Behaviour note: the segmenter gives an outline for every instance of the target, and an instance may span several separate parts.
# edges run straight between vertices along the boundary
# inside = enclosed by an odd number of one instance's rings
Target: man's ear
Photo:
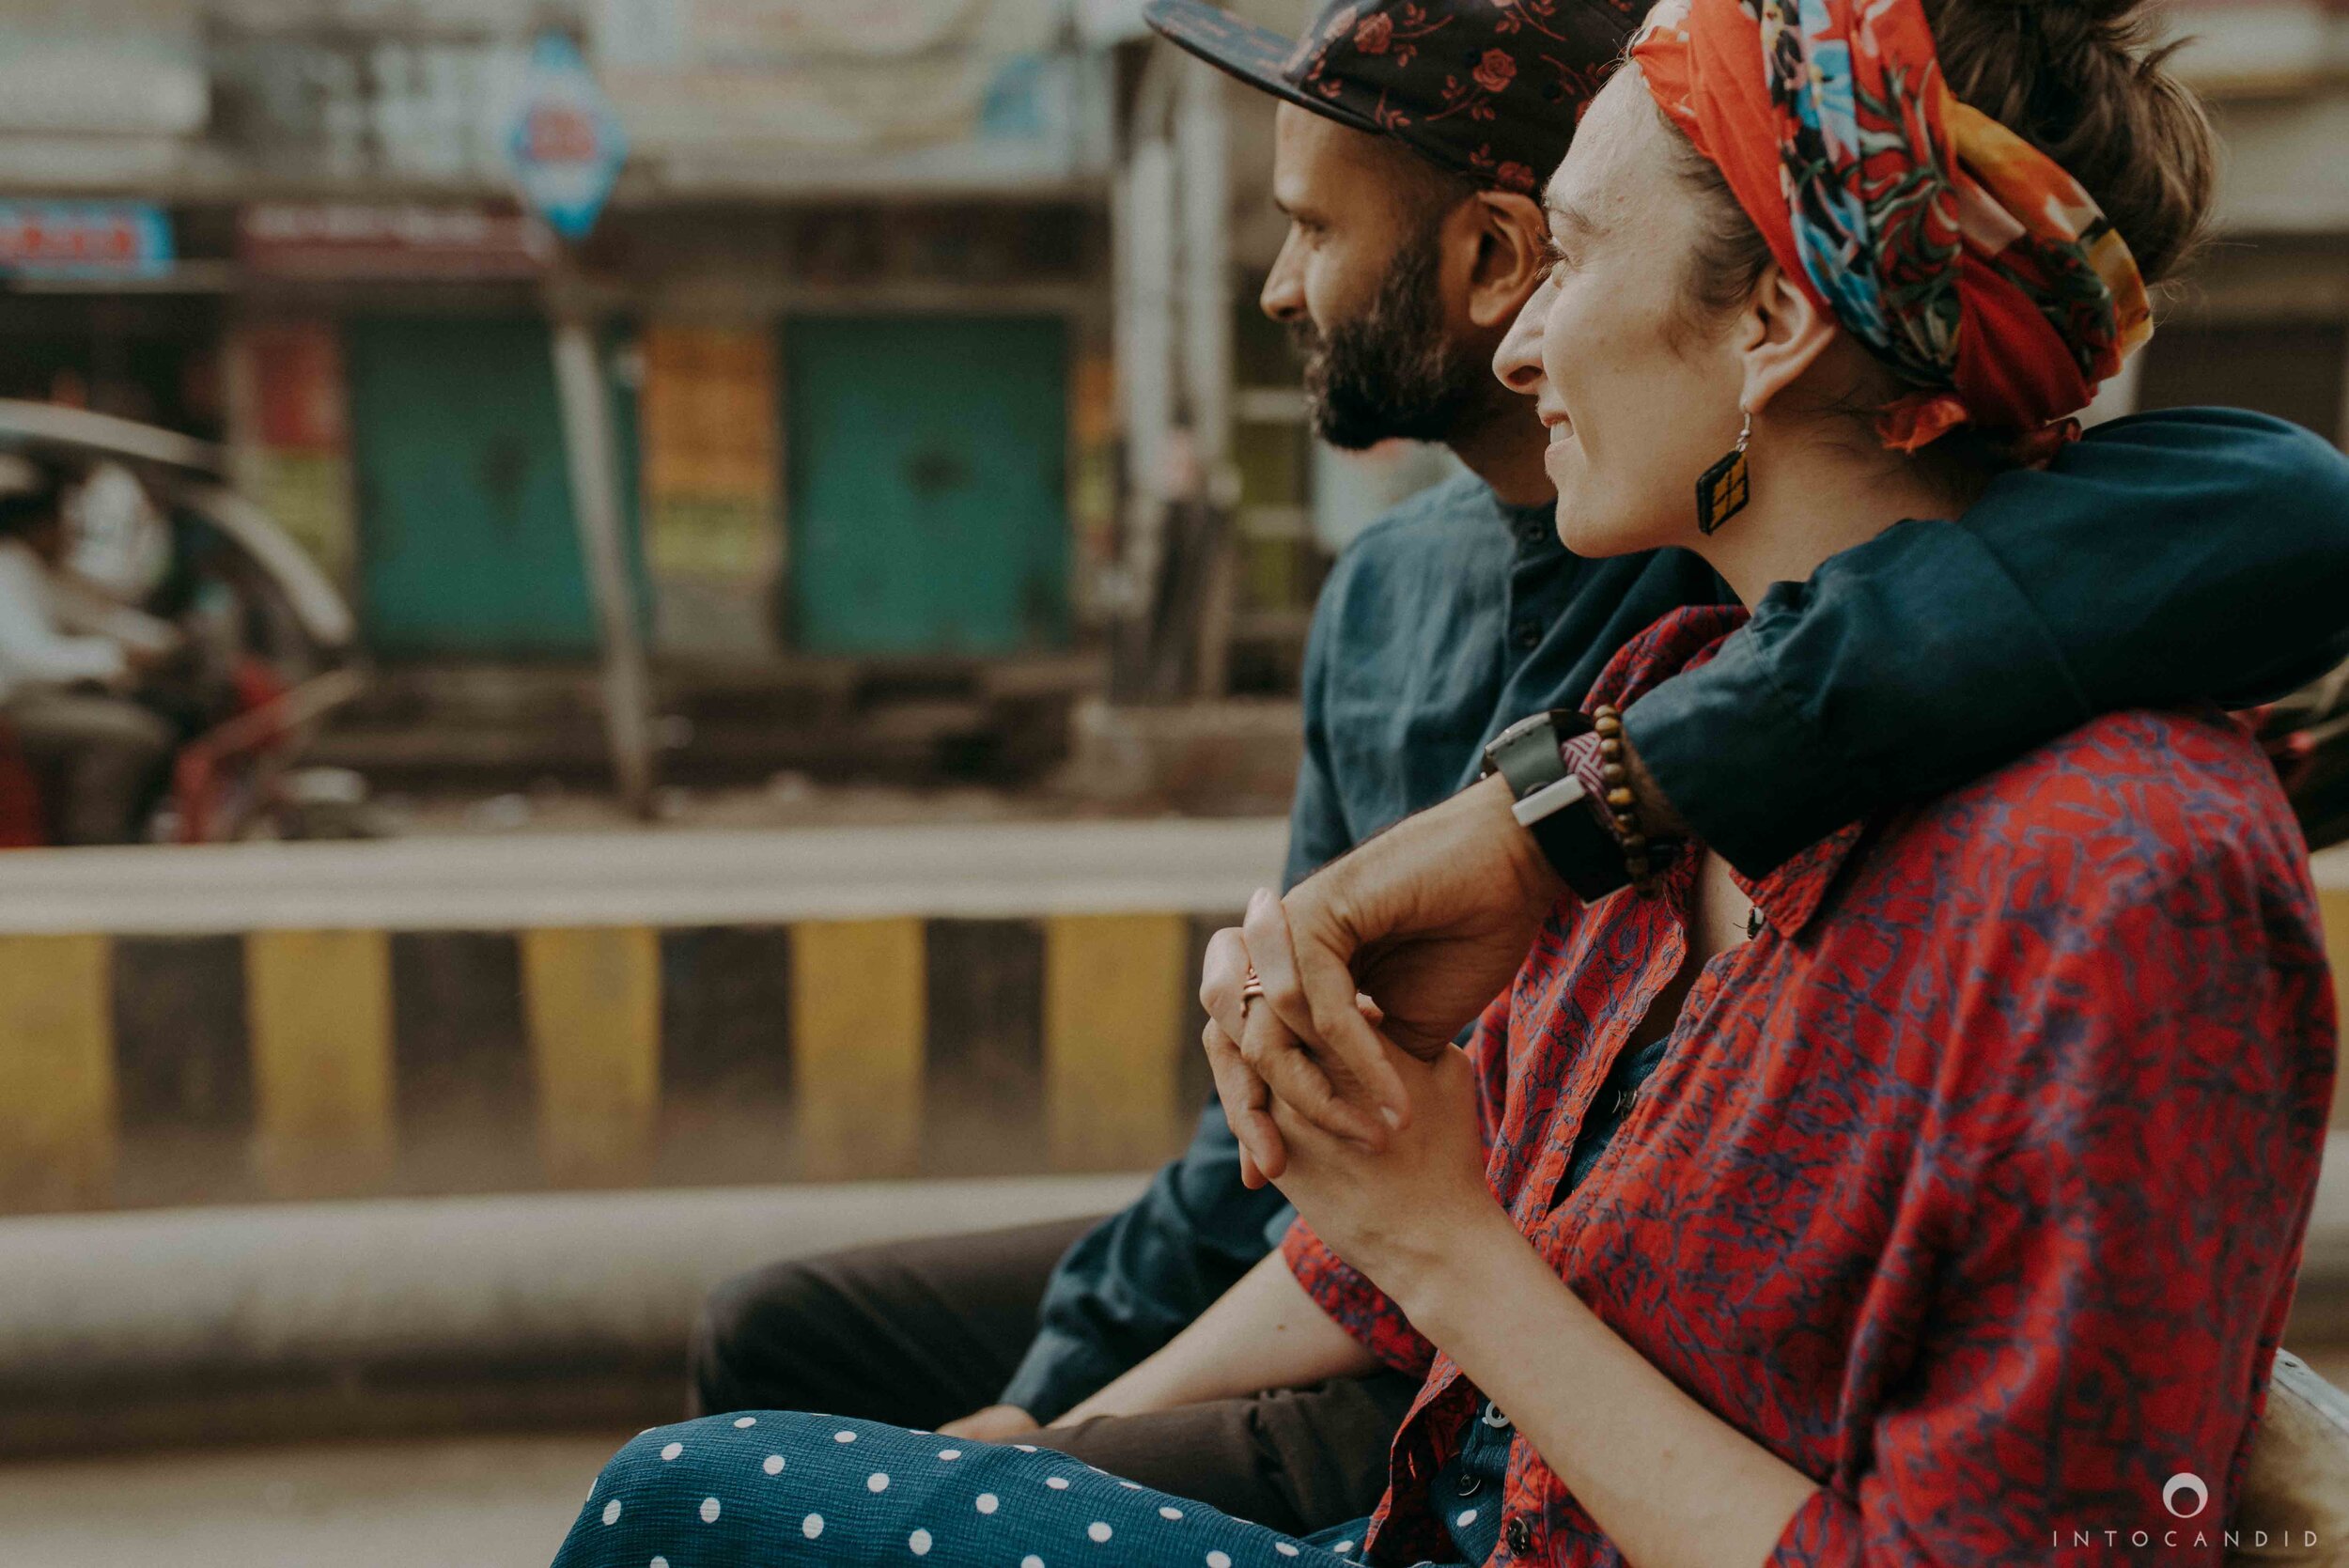
[[[1461,208],[1457,215],[1476,224],[1476,250],[1467,303],[1470,318],[1478,329],[1505,331],[1516,319],[1526,299],[1539,287],[1547,269],[1548,223],[1538,203],[1515,192],[1481,191]]]
[[[1738,320],[1735,347],[1744,365],[1740,405],[1750,413],[1759,413],[1778,396],[1805,374],[1834,340],[1839,325],[1808,290],[1797,286],[1773,262],[1765,268]]]

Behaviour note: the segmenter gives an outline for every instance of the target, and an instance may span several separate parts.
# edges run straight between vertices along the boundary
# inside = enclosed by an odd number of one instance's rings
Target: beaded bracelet
[[[1600,774],[1606,786],[1605,802],[1624,850],[1626,870],[1636,891],[1643,896],[1652,896],[1656,891],[1649,840],[1644,831],[1625,758],[1625,746],[1621,712],[1610,705],[1597,705],[1592,711],[1594,731],[1598,737]]]

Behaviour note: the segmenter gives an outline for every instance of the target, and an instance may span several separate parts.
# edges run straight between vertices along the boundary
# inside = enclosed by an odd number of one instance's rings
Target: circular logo
[[[2203,1512],[2208,1503],[2208,1488],[2201,1478],[2191,1472],[2180,1472],[2170,1478],[2165,1484],[2162,1495],[2164,1505],[2174,1517],[2189,1520]]]

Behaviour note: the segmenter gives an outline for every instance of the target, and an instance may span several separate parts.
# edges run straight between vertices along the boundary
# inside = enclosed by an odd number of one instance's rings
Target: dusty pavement
[[[603,1460],[629,1434],[611,1433],[406,1443],[236,1450],[24,1464],[0,1468],[0,1560],[14,1568],[545,1568]]]

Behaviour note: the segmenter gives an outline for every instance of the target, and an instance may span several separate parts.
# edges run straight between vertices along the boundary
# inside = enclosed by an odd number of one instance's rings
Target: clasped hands
[[[1210,1018],[1202,1037],[1250,1188],[1275,1182],[1329,1245],[1374,1278],[1399,1267],[1445,1218],[1497,1209],[1486,1185],[1473,1069],[1451,1042],[1514,977],[1563,886],[1511,815],[1506,784],[1491,778],[1388,831],[1299,885],[1284,898],[1259,892],[1240,927],[1218,932],[1208,945],[1200,998]],[[1242,998],[1252,965],[1263,987],[1260,999]]]

